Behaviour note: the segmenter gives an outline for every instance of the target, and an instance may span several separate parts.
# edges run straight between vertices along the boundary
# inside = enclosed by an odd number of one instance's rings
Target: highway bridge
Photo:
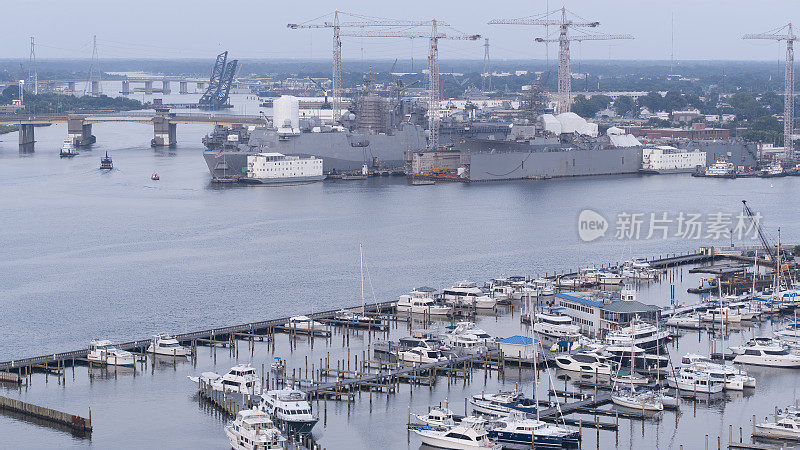
[[[72,140],[76,147],[87,146],[95,142],[95,138],[92,134],[92,123],[121,122],[151,124],[154,129],[154,137],[151,141],[151,147],[170,147],[176,144],[176,130],[177,124],[231,125],[236,124],[257,126],[267,124],[264,116],[254,116],[206,113],[171,113],[166,110],[157,110],[153,112],[145,112],[139,111],[90,114],[53,114],[31,115],[0,115],[0,125],[19,125],[19,145],[20,153],[28,153],[33,152],[35,143],[34,130],[36,126],[64,123],[68,125],[68,138]]]

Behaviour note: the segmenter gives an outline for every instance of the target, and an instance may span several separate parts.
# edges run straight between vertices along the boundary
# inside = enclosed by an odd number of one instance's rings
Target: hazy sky
[[[439,19],[466,33],[489,37],[491,59],[546,58],[545,45],[533,42],[533,38],[545,35],[544,27],[500,25],[486,25],[488,19],[524,17],[565,6],[582,17],[602,23],[595,31],[606,33],[629,33],[637,38],[632,41],[607,41],[575,43],[572,48],[572,59],[669,59],[671,50],[671,24],[674,17],[674,54],[677,59],[775,60],[784,58],[785,44],[769,41],[742,41],[742,33],[766,31],[800,18],[800,0],[557,0],[493,1],[465,0],[339,1],[325,0],[279,1],[139,0],[128,2],[116,0],[5,0],[3,4],[3,26],[0,35],[0,58],[28,58],[30,35],[36,37],[38,58],[87,58],[91,56],[91,38],[96,33],[100,58],[210,58],[225,48],[236,58],[331,58],[331,30],[288,30],[286,23],[307,21],[336,9],[365,15],[402,19]],[[344,58],[418,59],[424,61],[427,43],[422,40],[375,38],[343,38]],[[440,58],[458,58],[483,59],[483,40],[476,42],[451,41],[440,44]],[[557,53],[557,46],[551,43],[548,56],[552,59]]]

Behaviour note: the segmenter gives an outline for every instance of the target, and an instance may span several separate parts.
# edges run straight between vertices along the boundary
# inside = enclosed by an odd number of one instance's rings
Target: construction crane
[[[487,24],[534,25],[543,26],[558,25],[560,30],[558,38],[536,38],[535,41],[544,43],[559,42],[558,85],[558,91],[556,113],[570,112],[571,104],[571,84],[570,41],[602,40],[635,39],[629,34],[591,34],[584,32],[580,34],[570,34],[571,29],[579,30],[598,27],[600,23],[596,21],[587,21],[572,13],[578,20],[568,19],[566,7],[558,9],[539,15],[513,19],[492,19]],[[560,11],[560,18],[556,17]]]
[[[309,76],[305,77],[312,82],[317,88],[323,92],[324,96],[324,101],[322,105],[321,104],[321,109],[331,109],[332,107],[331,103],[328,100],[329,90],[323,87],[320,83]]]
[[[333,62],[332,79],[333,84],[332,89],[333,119],[335,123],[341,116],[342,105],[341,54],[342,43],[340,38],[342,28],[394,27],[410,27],[423,25],[423,22],[372,17],[343,12],[335,9],[335,11],[299,24],[294,23],[286,24],[289,29],[312,29],[331,28],[333,32],[333,49],[332,58]],[[345,21],[340,21],[340,15],[346,18],[352,18],[357,20]]]
[[[482,37],[478,35],[468,35],[454,30],[450,35],[440,31],[438,27],[449,27],[446,23],[434,19],[429,21],[419,22],[413,27],[430,27],[430,31],[419,31],[411,29],[401,30],[376,30],[347,32],[341,33],[341,36],[379,38],[377,37],[392,38],[425,39],[429,39],[428,74],[428,121],[430,137],[428,144],[429,149],[434,150],[438,149],[440,114],[440,87],[438,57],[438,42],[443,39],[450,40],[467,40],[474,41]]]
[[[793,88],[795,80],[794,76],[793,47],[793,43],[799,38],[793,33],[792,22],[764,33],[752,34],[745,34],[742,39],[760,39],[767,40],[786,41],[785,81],[784,102],[784,157],[794,157],[793,148],[794,105]]]

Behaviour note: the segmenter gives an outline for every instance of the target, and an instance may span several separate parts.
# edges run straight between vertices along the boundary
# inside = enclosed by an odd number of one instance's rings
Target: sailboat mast
[[[362,310],[362,314],[365,314],[365,309],[364,286],[364,282],[363,259],[363,248],[362,244],[359,244],[360,254],[360,262],[361,284],[361,290]]]

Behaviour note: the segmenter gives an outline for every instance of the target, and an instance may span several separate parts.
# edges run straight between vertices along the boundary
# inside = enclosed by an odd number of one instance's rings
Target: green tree
[[[616,113],[621,116],[636,115],[633,113],[637,112],[635,101],[631,97],[627,96],[620,96],[614,102],[613,106]]]

